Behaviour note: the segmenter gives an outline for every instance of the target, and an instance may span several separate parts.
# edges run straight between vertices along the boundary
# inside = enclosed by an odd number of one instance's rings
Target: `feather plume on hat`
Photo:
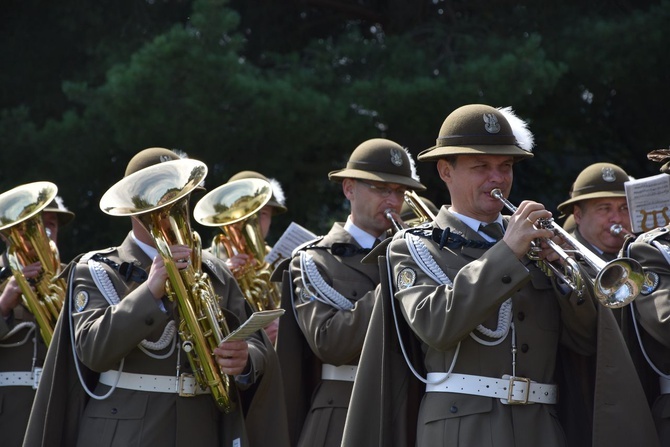
[[[411,178],[418,182],[420,182],[420,178],[417,172],[416,167],[416,163],[408,149],[409,148],[403,148],[405,151],[408,157],[410,163],[411,173]]]
[[[267,178],[271,186],[272,192],[274,198],[280,205],[285,206],[285,195],[282,187],[280,183],[276,179],[272,178]]]
[[[516,140],[520,148],[531,153],[534,146],[534,136],[528,128],[528,123],[518,117],[510,106],[506,107],[501,107],[497,108],[507,120],[511,127]]]

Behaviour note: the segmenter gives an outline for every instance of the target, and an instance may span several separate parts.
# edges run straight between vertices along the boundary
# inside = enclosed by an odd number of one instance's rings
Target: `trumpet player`
[[[647,281],[641,293],[634,302],[624,310],[633,327],[622,328],[633,358],[637,363],[639,373],[647,394],[658,435],[662,446],[670,445],[670,325],[668,318],[670,310],[670,238],[670,225],[666,225],[639,235],[635,240],[627,241],[623,250],[623,254],[639,261],[645,270]],[[670,152],[666,148],[649,152],[648,159],[663,163],[660,169],[661,173],[670,174]]]
[[[351,153],[345,168],[328,173],[330,180],[341,184],[342,190],[350,205],[350,213],[345,222],[335,222],[327,235],[304,245],[293,254],[288,273],[284,274],[283,293],[290,294],[293,309],[288,309],[280,327],[277,348],[287,389],[298,390],[287,393],[290,431],[293,445],[304,447],[340,447],[344,423],[358,360],[379,282],[379,272],[376,264],[362,264],[361,260],[393,225],[386,215],[388,209],[397,214],[400,210],[406,190],[424,190],[424,186],[418,181],[410,154],[401,145],[386,139],[377,138],[363,142]]]
[[[610,261],[616,258],[623,245],[625,235],[631,232],[630,220],[624,184],[631,179],[623,168],[611,163],[600,162],[591,165],[582,170],[574,182],[570,192],[570,198],[558,205],[558,210],[565,215],[573,215],[575,226],[572,232],[576,239],[601,257],[604,261]]]
[[[449,191],[451,206],[443,206],[432,224],[398,232],[388,246],[386,264],[381,270],[388,273],[389,296],[378,298],[364,345],[345,427],[343,446],[464,446],[493,447],[600,445],[658,445],[648,432],[651,421],[632,421],[643,414],[635,411],[635,381],[625,382],[626,388],[613,391],[615,398],[606,400],[607,405],[620,405],[625,415],[619,427],[610,414],[592,416],[599,429],[574,438],[569,432],[570,418],[578,416],[577,409],[569,406],[564,414],[558,404],[572,390],[559,388],[559,370],[575,370],[576,365],[557,364],[559,345],[586,355],[596,355],[598,310],[591,297],[582,303],[577,293],[544,274],[527,256],[534,240],[552,240],[553,232],[539,224],[552,215],[541,203],[524,200],[510,217],[501,215],[502,204],[491,197],[491,191],[498,188],[506,198],[511,192],[515,163],[532,158],[533,135],[509,107],[501,109],[479,103],[456,108],[443,122],[435,146],[420,152],[418,160],[436,162],[437,172]],[[551,261],[555,255],[544,248],[532,256]],[[592,415],[572,422],[587,428]],[[617,355],[607,366],[617,368]],[[596,410],[604,409],[597,400]]]
[[[2,434],[2,445],[9,447],[22,445],[25,431],[39,378],[46,354],[47,347],[42,339],[34,317],[22,300],[22,292],[17,280],[13,275],[8,264],[6,251],[0,259],[1,292],[0,297],[0,370],[0,399],[2,406],[0,413],[0,429]],[[62,198],[58,196],[42,210],[41,217],[50,240],[57,244],[59,230],[71,222],[76,215],[65,207]],[[28,282],[34,281],[43,272],[39,261],[23,266],[22,274]]]
[[[78,258],[69,267],[68,311],[62,313],[43,376],[32,411],[25,444],[31,446],[150,445],[219,447],[242,446],[287,445],[285,417],[282,408],[281,383],[275,351],[261,331],[257,331],[247,338],[220,342],[211,347],[201,341],[193,326],[186,300],[194,308],[212,300],[211,313],[225,312],[224,324],[231,330],[247,319],[249,313],[244,299],[231,273],[221,260],[200,251],[196,235],[190,231],[188,202],[191,193],[204,178],[206,166],[196,160],[183,160],[173,151],[162,148],[148,148],[136,154],[128,163],[124,177],[106,192],[111,201],[100,209],[109,213],[117,202],[120,215],[131,215],[131,229],[120,246],[89,252]],[[176,208],[158,208],[148,213],[125,213],[131,200],[160,204],[177,194]],[[200,383],[199,372],[210,371],[206,383]],[[209,332],[215,332],[220,328],[209,319]],[[195,352],[200,363],[191,362]],[[192,292],[198,299],[188,299]],[[149,216],[153,225],[146,224]]]

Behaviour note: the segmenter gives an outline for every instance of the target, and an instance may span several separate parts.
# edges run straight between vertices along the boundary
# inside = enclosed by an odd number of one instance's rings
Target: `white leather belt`
[[[357,370],[357,365],[345,365],[337,366],[330,364],[322,364],[322,373],[321,378],[324,380],[333,380],[346,381],[353,382],[355,378]]]
[[[202,394],[211,394],[210,388],[202,389],[199,385],[193,375],[183,374],[178,377],[153,375],[122,372],[112,370],[101,373],[99,382],[108,386],[141,391],[168,393],[176,393],[183,397],[190,397]]]
[[[663,394],[670,394],[670,379],[661,376],[659,377],[660,393]]]
[[[447,373],[427,373],[428,383],[426,387],[426,392],[444,392],[475,395],[495,398],[499,398],[503,404],[528,404],[532,403],[555,404],[558,398],[558,385],[535,383],[527,378],[504,375],[501,379],[470,375],[452,373],[447,377]]]
[[[16,371],[14,372],[6,372],[0,373],[0,386],[28,386],[35,387],[36,383],[36,379],[31,371]]]

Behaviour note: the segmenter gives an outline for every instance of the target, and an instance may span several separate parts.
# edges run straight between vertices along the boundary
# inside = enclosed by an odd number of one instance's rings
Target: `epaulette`
[[[449,227],[442,229],[428,224],[406,230],[406,232],[417,236],[428,238],[439,244],[439,250],[443,249],[445,246],[451,249],[456,249],[464,247],[487,249],[493,246],[495,242],[480,241],[468,239],[464,237],[463,233],[457,230],[453,230]]]
[[[109,248],[89,252],[82,255],[81,256],[79,260],[80,262],[87,263],[91,258],[97,254],[107,254],[112,252],[116,250],[118,248],[116,247],[107,247]]]
[[[117,247],[111,247],[107,249],[88,253],[81,257],[81,262],[87,262],[91,260],[103,263],[118,271],[121,276],[127,281],[133,281],[142,284],[148,277],[147,272],[142,268],[134,263],[124,262],[120,264],[102,255],[115,251]]]
[[[310,240],[296,247],[292,252],[291,257],[294,257],[299,251],[310,248],[314,246],[320,242],[325,236],[321,235],[323,236],[318,236],[317,238]]]
[[[670,227],[664,226],[666,227],[660,227],[649,231],[638,236],[635,240],[635,242],[640,242],[648,244],[659,238],[667,235],[670,231]]]
[[[430,223],[426,223],[404,230],[401,232],[409,233],[420,237],[431,238],[433,233],[433,229],[436,228]]]

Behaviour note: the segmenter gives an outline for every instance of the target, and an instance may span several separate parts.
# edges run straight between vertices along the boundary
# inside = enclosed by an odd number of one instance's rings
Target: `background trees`
[[[289,212],[276,220],[270,239],[277,238],[292,219],[320,234],[348,214],[338,185],[327,182],[327,172],[342,167],[352,149],[366,138],[387,137],[408,147],[414,155],[433,144],[440,126],[449,111],[463,104],[477,102],[512,108],[529,122],[536,139],[535,159],[517,165],[513,202],[530,197],[552,208],[565,199],[576,174],[593,161],[617,162],[636,178],[658,173],[658,166],[646,160],[646,152],[669,145],[662,117],[670,93],[665,78],[670,63],[665,56],[665,36],[670,10],[669,1],[511,2],[416,0],[357,1],[335,0],[126,0],[89,2],[64,0],[56,4],[36,0],[6,1],[0,45],[4,68],[0,71],[0,191],[37,179],[56,182],[67,205],[78,214],[73,226],[61,234],[64,259],[87,250],[118,243],[129,227],[127,222],[104,215],[98,208],[99,197],[122,176],[127,160],[143,147],[158,146],[180,149],[210,166],[206,186],[213,189],[239,170],[254,169],[279,180],[285,188]],[[425,195],[438,204],[449,200],[431,164],[419,163],[419,174],[429,190]],[[196,226],[207,241],[211,230]]]

